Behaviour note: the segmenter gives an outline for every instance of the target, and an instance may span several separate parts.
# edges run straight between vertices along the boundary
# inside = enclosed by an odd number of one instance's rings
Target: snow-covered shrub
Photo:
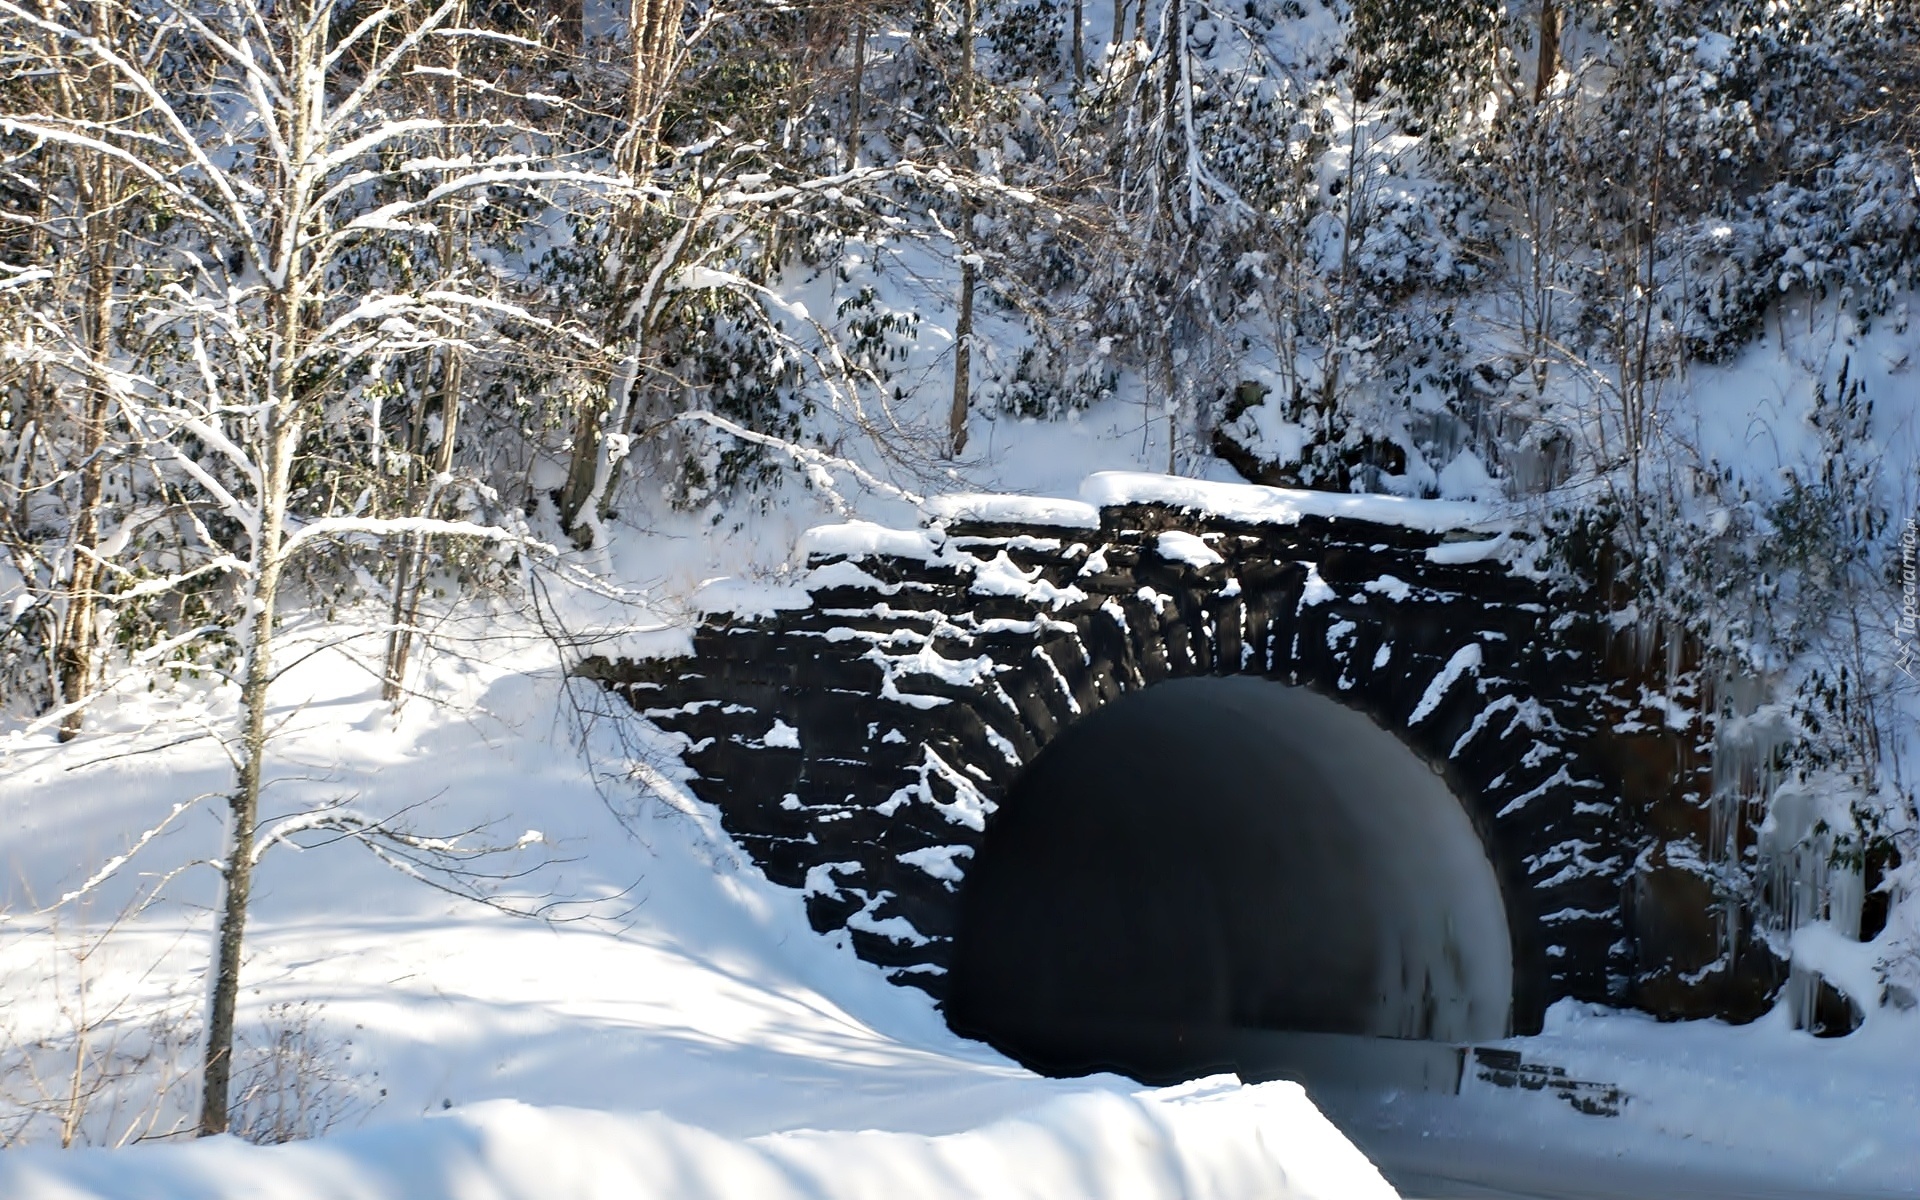
[[[1032,77],[1055,79],[1063,74],[1062,49],[1068,26],[1068,14],[1064,5],[1050,0],[1012,0],[1006,3],[987,5],[982,31],[991,51],[996,73],[1004,78]]]
[[[314,1138],[355,1125],[379,1102],[371,1081],[353,1074],[351,1038],[328,1034],[311,1003],[283,1002],[270,1006],[262,1023],[238,1034],[231,1132],[247,1141],[269,1145]]]
[[[1449,124],[1475,107],[1500,70],[1502,40],[1508,21],[1506,5],[1488,0],[1353,0],[1348,47],[1353,57],[1352,86],[1356,98],[1365,101],[1384,91],[1419,120]]]

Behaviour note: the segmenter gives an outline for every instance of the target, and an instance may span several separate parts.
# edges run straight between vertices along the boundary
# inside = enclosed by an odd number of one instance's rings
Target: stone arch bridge
[[[1107,473],[1090,478],[1079,501],[959,496],[934,503],[925,529],[831,526],[807,534],[802,583],[752,611],[708,613],[684,656],[582,662],[576,674],[599,680],[682,743],[692,787],[773,881],[802,890],[815,928],[844,931],[860,957],[943,1000],[953,1024],[1043,1063],[1062,1030],[1244,1026],[1465,1040],[1538,1030],[1547,1006],[1563,998],[1639,1008],[1663,1017],[1751,1018],[1766,1008],[1783,975],[1777,958],[1741,933],[1710,854],[1711,721],[1621,647],[1614,621],[1593,590],[1543,569],[1540,549],[1477,507]]]

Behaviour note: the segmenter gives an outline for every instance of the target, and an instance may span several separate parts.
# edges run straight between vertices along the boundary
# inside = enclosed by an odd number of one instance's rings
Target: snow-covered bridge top
[[[1150,473],[1113,471],[1093,474],[1081,483],[1079,499],[1002,493],[960,493],[930,497],[923,506],[931,524],[1035,526],[1064,530],[1098,530],[1103,510],[1143,505],[1161,507],[1225,521],[1255,525],[1294,525],[1309,517],[1360,522],[1439,533],[1472,531],[1505,532],[1512,527],[1489,505],[1471,502],[1415,499],[1392,496],[1343,494],[1204,480]],[[857,526],[824,526],[802,542],[803,550],[827,553],[838,544],[858,548]]]
[[[1490,506],[1469,502],[1413,499],[1383,495],[1356,495],[1203,480],[1143,472],[1101,472],[1090,476],[1081,484],[1079,500],[986,493],[943,496],[930,499],[927,510],[934,518],[985,524],[1031,524],[1083,529],[1100,527],[1100,510],[1135,505],[1155,505],[1242,523],[1291,525],[1306,517],[1350,520],[1436,532],[1503,527]]]

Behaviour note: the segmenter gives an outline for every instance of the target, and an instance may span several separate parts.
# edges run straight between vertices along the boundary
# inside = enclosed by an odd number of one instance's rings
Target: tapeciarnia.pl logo
[[[1920,523],[1910,517],[1904,524],[1901,540],[1902,603],[1895,630],[1899,646],[1898,667],[1911,679],[1916,678],[1914,672],[1916,643],[1920,641]]]

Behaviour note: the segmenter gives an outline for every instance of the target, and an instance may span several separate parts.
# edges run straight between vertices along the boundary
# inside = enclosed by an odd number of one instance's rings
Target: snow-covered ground
[[[798,894],[770,886],[728,843],[709,813],[641,765],[661,790],[648,798],[630,773],[649,756],[617,721],[576,722],[552,645],[521,617],[479,611],[444,627],[418,689],[436,696],[391,712],[367,668],[380,645],[346,621],[297,629],[286,660],[312,652],[281,681],[268,822],[339,801],[411,831],[512,847],[476,867],[507,876],[488,890],[512,915],[431,889],[347,842],[303,850],[282,842],[263,858],[245,968],[240,1092],[276,1063],[316,1068],[303,1100],[271,1088],[244,1109],[254,1124],[329,1135],[296,1147],[260,1149],[236,1141],[74,1152],[39,1147],[0,1152],[0,1195],[12,1200],[121,1196],[504,1198],[877,1196],[1390,1197],[1392,1190],[1290,1083],[1245,1089],[1230,1079],[1152,1092],[1119,1078],[1045,1081],[948,1032],[924,994],[895,987],[807,925]],[[229,768],[215,742],[192,735],[231,716],[200,686],[103,705],[88,738],[61,748],[43,736],[12,739],[0,788],[0,858],[9,879],[0,942],[6,1131],[50,1142],[69,1107],[60,1057],[34,1051],[85,1028],[108,1071],[182,1082],[157,1098],[130,1081],[117,1108],[103,1095],[79,1116],[78,1140],[113,1145],[179,1127],[193,1098],[191,1031],[209,945],[213,874],[202,865],[220,844],[213,807],[175,805],[222,790]],[[55,912],[34,916],[125,850],[131,833],[165,825],[115,874]],[[616,605],[598,615],[643,624],[645,613]]]
[[[1498,1087],[1470,1077],[1459,1097],[1328,1088],[1314,1091],[1321,1107],[1412,1195],[1586,1198],[1645,1196],[1673,1200],[1804,1200],[1815,1197],[1879,1200],[1920,1194],[1920,1022],[1881,1015],[1850,1037],[1819,1040],[1792,1028],[1781,1010],[1745,1028],[1707,1022],[1662,1025],[1640,1014],[1601,1012],[1565,1001],[1552,1009],[1542,1035],[1505,1042],[1529,1060],[1562,1067],[1570,1078],[1612,1084],[1627,1097],[1615,1117],[1592,1117],[1545,1093]]]
[[[473,614],[447,628],[422,687],[444,699],[389,711],[364,665],[370,639],[353,640],[311,656],[282,683],[274,810],[286,814],[340,797],[433,834],[484,824],[494,842],[529,842],[487,869],[531,872],[500,886],[500,900],[529,909],[560,899],[548,922],[503,914],[410,881],[349,844],[271,851],[263,864],[244,993],[251,1046],[285,1034],[328,1068],[310,1112],[335,1121],[323,1140],[275,1150],[222,1142],[105,1152],[10,1151],[0,1156],[0,1196],[30,1200],[100,1196],[450,1197],[747,1196],[1384,1196],[1392,1193],[1292,1085],[1213,1082],[1156,1092],[1116,1079],[1043,1081],[947,1031],[924,995],[895,987],[806,925],[798,896],[765,883],[718,832],[710,813],[671,791],[646,800],[626,773],[648,755],[603,719],[579,742],[549,644],[507,614]],[[1583,1117],[1548,1095],[1485,1088],[1462,1099],[1329,1093],[1328,1107],[1392,1167],[1437,1190],[1503,1162],[1513,1183],[1565,1182],[1565,1163],[1590,1157],[1635,1181],[1703,1171],[1849,1197],[1914,1194],[1920,1170],[1920,1024],[1880,1016],[1855,1038],[1819,1042],[1775,1019],[1747,1028],[1666,1025],[1561,1007],[1546,1034],[1516,1044],[1580,1077],[1618,1083],[1634,1098],[1620,1118]],[[78,886],[134,830],[155,825],[177,802],[224,786],[226,765],[210,740],[177,745],[190,714],[223,715],[186,687],[103,710],[96,735],[67,747],[27,738],[10,745],[0,845],[13,913]],[[58,924],[18,916],[0,932],[9,1047],[71,1032],[74,973],[83,972],[95,1007],[121,1001],[132,1050],[149,1016],[190,1006],[207,948],[211,874],[189,871],[80,964],[86,936],[162,873],[213,853],[219,830],[204,811],[187,812]],[[157,1112],[91,1113],[86,1137],[117,1140],[142,1116],[173,1122],[165,1101]],[[301,632],[313,645],[352,630],[324,624]],[[184,1070],[197,1048],[174,1047]]]

